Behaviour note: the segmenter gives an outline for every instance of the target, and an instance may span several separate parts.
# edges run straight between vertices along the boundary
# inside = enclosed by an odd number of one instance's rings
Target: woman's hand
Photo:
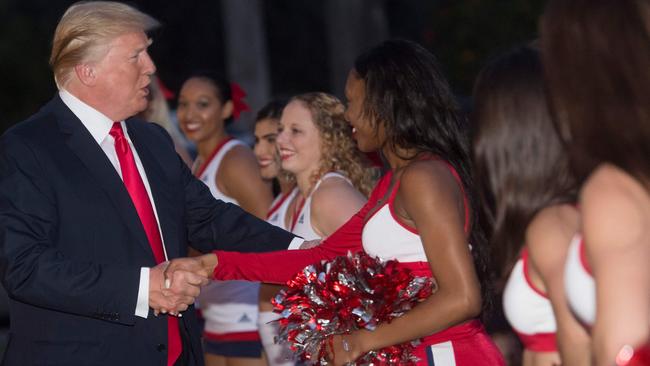
[[[331,363],[335,366],[342,366],[353,362],[363,354],[360,340],[358,336],[359,333],[351,333],[353,334],[341,335],[336,335],[330,338],[330,342],[326,345],[329,349],[329,356]]]
[[[174,277],[174,272],[179,271],[187,271],[208,279],[212,279],[214,271],[218,263],[217,254],[209,253],[207,254],[195,257],[183,258],[178,258],[171,260],[164,272],[165,281],[171,281]],[[170,287],[172,283],[166,283],[165,287]]]

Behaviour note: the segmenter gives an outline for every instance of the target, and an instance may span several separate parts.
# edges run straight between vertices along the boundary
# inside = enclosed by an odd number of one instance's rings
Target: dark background
[[[543,7],[542,0],[166,0],[138,0],[128,2],[161,21],[163,27],[152,34],[154,42],[149,51],[158,68],[158,75],[167,87],[177,93],[186,74],[196,69],[215,69],[242,85],[248,93],[247,100],[254,112],[273,96],[287,97],[305,91],[325,91],[341,96],[346,76],[356,55],[365,49],[387,38],[404,38],[416,41],[433,52],[439,59],[459,100],[465,107],[469,107],[472,84],[479,70],[489,57],[516,44],[536,39],[537,23]],[[31,115],[54,95],[56,89],[48,62],[53,32],[61,15],[75,1],[51,0],[0,0],[0,132]],[[8,319],[6,296],[0,287],[0,356],[4,349]],[[234,127],[240,135],[248,133],[254,113],[246,113]]]
[[[345,76],[356,54],[385,38],[399,37],[417,41],[438,56],[460,100],[471,94],[472,82],[481,66],[489,55],[515,44],[536,38],[538,18],[543,7],[542,0],[310,0],[139,0],[127,2],[161,20],[163,27],[153,34],[154,42],[150,50],[161,79],[172,91],[177,92],[185,74],[196,68],[214,68],[235,79],[244,79],[243,84],[249,95],[251,107],[255,110],[272,96],[286,96],[305,91],[327,91],[341,96]],[[32,114],[53,95],[56,90],[48,63],[52,35],[59,18],[73,1],[51,0],[0,0],[0,132]],[[263,50],[251,48],[247,33],[250,14],[256,14],[260,29],[252,33],[264,44]],[[267,75],[263,83],[257,76],[249,78],[246,67],[263,65]],[[240,8],[234,17],[229,6]],[[232,61],[233,54],[246,56]]]

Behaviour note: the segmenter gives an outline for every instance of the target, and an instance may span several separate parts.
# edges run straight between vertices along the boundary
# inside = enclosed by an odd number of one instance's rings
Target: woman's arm
[[[348,221],[317,247],[304,250],[296,250],[261,253],[247,253],[219,251],[207,255],[193,261],[190,257],[172,261],[167,271],[167,277],[171,276],[176,268],[191,270],[197,266],[208,273],[213,273],[213,278],[220,280],[245,280],[272,283],[284,283],[306,266],[324,259],[329,259],[352,252],[353,253],[361,250],[361,236],[367,213],[376,204],[382,190],[391,182],[387,175],[378,183],[371,194],[368,202]],[[219,265],[216,264],[218,258]]]
[[[329,260],[341,255],[345,255],[349,252],[355,253],[361,250],[361,231],[363,227],[363,217],[357,214],[327,239],[318,246],[309,249],[299,250],[289,250],[261,253],[243,253],[237,252],[215,251],[218,260],[218,264],[212,273],[214,279],[223,280],[243,280],[283,284],[309,264],[317,263],[323,260]]]
[[[467,239],[463,229],[464,217],[463,196],[458,184],[444,163],[430,161],[414,162],[404,170],[395,201],[395,209],[398,215],[404,216],[406,222],[412,221],[420,234],[428,261],[438,286],[436,291],[426,300],[400,318],[378,326],[375,331],[357,331],[345,337],[349,345],[350,352],[343,350],[341,336],[335,337],[333,341],[335,360],[334,364],[338,365],[355,359],[366,352],[426,336],[464,322],[478,316],[481,310],[480,286],[475,270]]]
[[[536,215],[529,225],[526,231],[526,241],[530,262],[529,271],[534,281],[536,276],[541,279],[543,286],[551,302],[556,322],[557,331],[557,341],[562,365],[590,365],[590,338],[583,326],[578,322],[571,312],[565,295],[564,280],[564,270],[568,248],[571,240],[579,228],[579,219],[577,210],[573,206],[565,204],[545,208]]]
[[[361,250],[361,231],[363,223],[357,214],[327,240],[320,245],[309,249],[299,250],[285,250],[261,253],[249,253],[222,251],[217,251],[196,257],[173,259],[165,270],[165,278],[172,278],[176,270],[182,270],[189,271],[218,280],[243,280],[268,283],[284,284],[298,272],[308,265],[324,260],[332,259],[338,256],[345,255],[349,252],[354,253]]]
[[[257,162],[252,152],[245,146],[240,145],[235,147],[226,154],[215,178],[217,186],[228,196],[236,200],[239,206],[248,212],[264,220],[273,199],[270,185],[262,179]]]
[[[592,349],[596,360],[596,365],[610,365],[614,363],[617,354],[624,345],[636,346],[648,340],[650,319],[650,233],[650,199],[647,192],[636,180],[617,168],[605,165],[597,169],[584,185],[580,200],[583,222],[583,235],[589,261],[592,265],[596,286],[596,321],[592,332],[593,345]]]

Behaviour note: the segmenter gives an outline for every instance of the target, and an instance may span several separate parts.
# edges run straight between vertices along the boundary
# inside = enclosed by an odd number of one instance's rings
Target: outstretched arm
[[[174,272],[181,269],[191,271],[203,270],[213,274],[213,278],[219,280],[243,280],[282,284],[288,280],[307,265],[334,258],[341,255],[361,250],[361,231],[363,227],[363,217],[360,211],[319,246],[303,250],[287,250],[263,253],[249,253],[218,251],[195,258],[181,258],[172,261],[166,271],[166,276],[172,276]]]
[[[296,236],[248,213],[236,205],[214,199],[206,185],[191,174],[190,170],[179,160],[179,167],[182,171],[182,177],[185,188],[185,213],[187,233],[187,238],[190,246],[204,253],[210,252],[217,249],[244,252],[262,252],[286,249]]]
[[[345,255],[349,252],[356,252],[362,250],[361,243],[361,237],[366,215],[377,202],[382,186],[391,183],[383,178],[377,185],[366,204],[348,221],[318,246],[310,249],[273,252],[265,253],[249,253],[217,251],[204,257],[202,263],[197,262],[190,264],[193,259],[184,259],[180,261],[172,261],[167,273],[172,273],[175,269],[189,266],[196,267],[206,264],[213,267],[204,268],[214,273],[214,279],[223,280],[245,280],[272,283],[284,283],[304,267],[324,259],[331,259],[337,256]]]

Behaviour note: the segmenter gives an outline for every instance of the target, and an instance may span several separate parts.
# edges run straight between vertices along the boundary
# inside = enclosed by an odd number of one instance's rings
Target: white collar
[[[90,133],[97,143],[100,145],[109,134],[109,132],[113,125],[114,121],[92,107],[82,101],[64,89],[60,89],[59,95],[65,105],[75,114]]]

